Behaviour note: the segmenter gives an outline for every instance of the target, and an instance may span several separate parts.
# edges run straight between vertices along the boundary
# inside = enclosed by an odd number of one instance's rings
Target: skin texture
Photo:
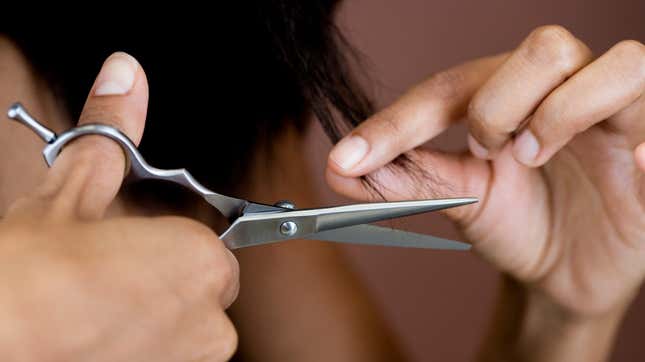
[[[44,173],[42,183],[9,204],[0,224],[1,296],[0,301],[3,320],[1,350],[4,359],[27,361],[94,360],[98,361],[137,360],[143,356],[158,361],[216,361],[228,359],[236,349],[236,331],[224,311],[234,301],[238,288],[238,262],[210,229],[190,219],[178,217],[145,218],[139,217],[103,217],[120,187],[125,168],[123,153],[116,144],[100,137],[83,137],[65,148],[52,168]],[[81,124],[100,118],[121,129],[137,143],[143,130],[148,92],[145,74],[134,59],[123,53],[114,53],[104,64],[120,61],[133,68],[133,82],[125,94],[100,96],[95,92],[101,82],[95,83],[79,120]],[[30,77],[26,70],[17,76]],[[7,57],[20,58],[14,53]]]
[[[219,217],[213,209],[197,199],[191,210],[170,209],[166,203],[136,204],[117,194],[123,176],[124,162],[121,150],[112,141],[99,137],[82,137],[66,148],[50,171],[45,166],[40,153],[44,144],[30,131],[13,121],[0,122],[0,184],[0,283],[0,335],[2,360],[67,361],[105,360],[114,361],[150,360],[161,361],[227,361],[239,343],[239,358],[248,361],[389,361],[402,359],[382,320],[333,244],[309,241],[296,241],[237,251],[242,277],[236,261],[208,227],[221,228]],[[305,158],[292,156],[305,145],[294,130],[286,130],[270,162],[260,157],[250,168],[252,176],[243,196],[270,204],[287,195],[300,206],[314,206],[313,192],[299,171],[307,167]],[[10,41],[0,36],[0,104],[2,110],[18,99],[40,120],[55,131],[69,128],[72,122],[58,104],[49,87],[31,71],[28,62]],[[141,65],[136,65],[137,71],[133,88],[125,95],[96,96],[94,88],[80,122],[111,122],[138,142],[142,135],[147,103],[147,84]],[[293,173],[271,166],[271,162],[284,163],[287,159]],[[224,312],[238,291],[240,277],[243,285],[234,307]],[[121,52],[118,60],[132,59]],[[172,214],[191,218],[162,216]]]
[[[362,137],[368,145],[368,152],[354,167],[342,168],[343,156],[357,157],[343,139],[330,154],[326,179],[335,190],[349,197],[372,200],[379,197],[358,178],[367,174],[384,197],[389,200],[458,196],[478,196],[479,204],[446,211],[480,255],[507,275],[500,302],[513,317],[503,317],[504,310],[498,311],[496,329],[487,342],[482,359],[548,361],[600,361],[608,357],[615,329],[645,276],[645,222],[642,173],[645,168],[645,96],[645,47],[637,41],[622,41],[598,57],[568,31],[558,26],[546,26],[535,30],[512,53],[475,60],[442,72],[416,86],[395,102],[355,129],[347,138]],[[464,117],[468,123],[471,154],[448,154],[419,146]],[[388,163],[404,152],[416,166],[405,171]]]

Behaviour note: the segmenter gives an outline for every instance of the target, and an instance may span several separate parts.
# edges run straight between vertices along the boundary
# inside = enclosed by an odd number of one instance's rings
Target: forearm
[[[525,287],[505,275],[502,279],[500,293],[489,333],[483,344],[479,357],[479,361],[515,361],[548,362],[565,361],[569,362],[582,361],[606,361],[611,351],[615,335],[625,310],[620,310],[603,316],[585,317],[573,317],[547,301],[544,297],[527,291]]]

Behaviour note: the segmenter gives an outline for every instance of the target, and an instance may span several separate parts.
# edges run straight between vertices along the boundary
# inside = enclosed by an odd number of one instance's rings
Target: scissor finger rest
[[[80,137],[88,135],[98,135],[112,139],[122,148],[125,154],[130,176],[136,179],[157,179],[171,182],[181,185],[202,196],[217,200],[218,204],[212,203],[225,217],[231,219],[240,215],[242,209],[246,204],[245,200],[233,198],[213,192],[202,185],[185,169],[173,169],[169,170],[156,168],[147,163],[134,144],[124,133],[114,127],[103,124],[88,124],[76,127],[57,135],[33,118],[20,103],[14,103],[7,113],[10,118],[20,122],[30,128],[44,140],[47,144],[43,150],[43,155],[48,166],[52,166],[63,148],[72,141]]]

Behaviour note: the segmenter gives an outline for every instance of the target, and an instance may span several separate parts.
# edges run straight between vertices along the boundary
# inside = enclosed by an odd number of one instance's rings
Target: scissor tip
[[[479,201],[477,198],[471,197],[467,197],[465,198],[461,198],[453,199],[453,205],[456,206],[466,205],[476,203]]]

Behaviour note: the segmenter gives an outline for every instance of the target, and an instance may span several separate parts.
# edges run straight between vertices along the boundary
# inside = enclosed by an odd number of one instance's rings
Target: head
[[[273,146],[287,128],[302,133],[311,119],[319,121],[333,141],[369,114],[372,107],[350,74],[349,66],[353,53],[334,24],[337,0],[258,0],[239,4],[216,4],[217,14],[192,8],[184,14],[178,12],[161,20],[144,21],[138,26],[129,20],[127,24],[116,24],[113,16],[92,14],[92,26],[80,26],[72,30],[61,30],[53,22],[47,31],[6,24],[3,33],[17,45],[38,75],[44,79],[72,124],[79,114],[88,91],[103,60],[112,52],[122,50],[136,57],[147,72],[150,88],[150,100],[145,133],[140,148],[142,153],[151,164],[164,168],[184,167],[209,188],[224,193],[239,194],[251,162],[259,156],[270,158]],[[137,187],[136,195],[156,193],[162,185]],[[185,194],[176,193],[173,202],[178,207],[185,199]]]

